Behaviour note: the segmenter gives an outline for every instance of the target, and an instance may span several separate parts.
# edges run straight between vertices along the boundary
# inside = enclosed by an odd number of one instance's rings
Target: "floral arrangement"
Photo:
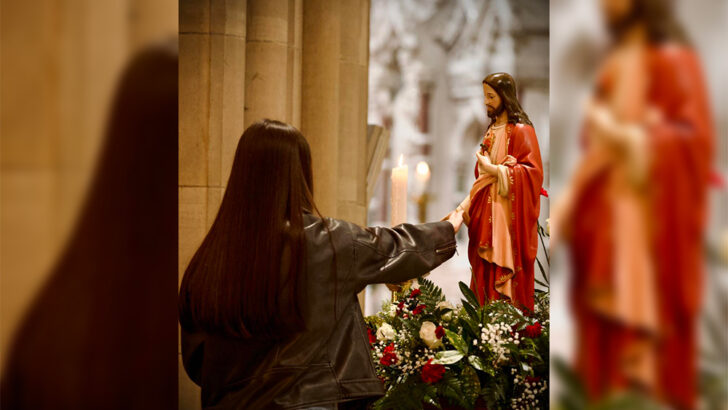
[[[548,292],[536,290],[534,312],[523,312],[505,301],[496,301],[481,307],[473,292],[462,282],[458,283],[464,297],[461,305],[454,306],[444,298],[441,289],[425,278],[418,278],[419,285],[397,292],[393,301],[385,303],[381,312],[366,318],[371,352],[378,376],[385,383],[386,395],[375,403],[374,409],[473,408],[493,409],[504,408],[528,409],[548,407],[548,379],[549,347]]]

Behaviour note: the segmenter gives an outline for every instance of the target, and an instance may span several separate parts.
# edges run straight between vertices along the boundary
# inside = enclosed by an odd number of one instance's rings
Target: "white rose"
[[[385,323],[379,327],[376,334],[378,340],[382,341],[385,340],[393,340],[395,335],[395,332],[391,325]]]
[[[440,301],[436,306],[437,309],[449,309],[454,310],[454,307],[450,302],[446,301]],[[448,312],[442,316],[443,320],[444,320],[448,321],[452,319],[452,311]]]
[[[436,330],[437,326],[433,323],[429,321],[424,321],[421,326],[419,333],[420,338],[422,339],[427,346],[431,349],[442,346],[442,340],[436,337]]]

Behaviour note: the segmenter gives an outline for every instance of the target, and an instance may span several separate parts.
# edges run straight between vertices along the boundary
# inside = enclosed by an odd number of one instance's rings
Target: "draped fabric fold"
[[[470,238],[468,252],[472,270],[471,286],[482,304],[498,299],[507,299],[520,308],[533,310],[534,299],[534,266],[538,245],[537,222],[540,204],[540,193],[543,180],[542,164],[536,135],[532,126],[523,124],[508,124],[500,138],[495,138],[489,153],[492,163],[498,166],[496,175],[480,175],[476,164],[476,180],[470,192],[469,221],[468,230]]]

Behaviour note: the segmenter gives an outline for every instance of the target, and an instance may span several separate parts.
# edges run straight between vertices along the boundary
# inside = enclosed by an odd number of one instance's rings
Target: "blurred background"
[[[504,71],[513,75],[517,83],[519,100],[533,123],[538,139],[544,166],[544,186],[548,188],[549,172],[549,1],[533,0],[450,1],[372,0],[370,13],[368,122],[383,127],[389,135],[390,145],[384,149],[380,174],[369,204],[367,221],[369,225],[390,226],[391,172],[402,155],[409,172],[407,220],[412,223],[438,221],[452,211],[469,192],[475,179],[473,172],[476,152],[489,122],[483,102],[482,79],[490,73]],[[457,282],[470,283],[470,267],[467,255],[468,231],[464,224],[457,236],[458,254],[433,271],[429,278],[442,288],[448,300],[459,302],[461,295]],[[391,296],[385,285],[372,285],[367,288],[366,314],[375,314]],[[541,198],[541,222],[548,216],[548,199]],[[541,251],[538,258],[545,259]]]
[[[619,409],[629,405],[645,408],[659,401],[680,408],[726,408],[728,391],[728,201],[725,181],[728,174],[728,63],[724,39],[728,37],[728,2],[708,0],[688,1],[643,1],[551,0],[550,20],[551,96],[550,178],[552,205],[552,270],[551,293],[552,404],[572,409],[591,401]],[[681,48],[696,52],[701,68],[695,72],[678,71],[692,66],[690,58],[651,66],[633,65],[632,79],[639,79],[641,70],[649,72],[646,83],[678,96],[671,104],[684,114],[663,114],[652,126],[688,126],[685,140],[678,147],[683,156],[666,166],[674,172],[668,180],[659,173],[651,173],[646,185],[631,192],[631,198],[667,198],[666,202],[648,205],[648,211],[632,225],[620,225],[608,215],[592,213],[599,206],[587,204],[586,199],[559,215],[561,204],[573,201],[574,186],[584,183],[582,195],[599,195],[600,182],[586,183],[589,171],[581,161],[588,156],[585,140],[592,118],[588,101],[603,92],[605,72],[609,72],[620,45],[629,42],[612,35],[621,28],[606,24],[622,10],[633,10],[641,6],[642,14],[628,11],[622,25],[651,19],[661,25],[672,14],[689,39],[688,45],[667,44],[675,51]],[[632,275],[623,282],[634,291],[632,297],[651,301],[640,306],[661,311],[651,325],[632,326],[619,310],[639,308],[624,301],[600,310],[600,315],[591,317],[593,326],[586,322],[588,315],[575,307],[596,304],[597,294],[584,294],[586,278],[606,281],[610,289],[618,288],[619,274],[599,269],[615,262],[618,242],[636,238],[649,225],[660,229],[653,240],[676,243],[683,241],[697,250],[675,247],[672,253],[659,250],[670,249],[653,242],[651,251],[634,253],[652,268],[644,271],[623,269]],[[653,372],[642,373],[642,384],[617,367],[622,365],[625,329],[639,333],[629,336],[647,343]],[[581,241],[606,240],[591,247],[575,245],[564,220],[580,220]],[[664,285],[673,280],[678,292],[696,285],[690,310]],[[692,392],[670,393],[685,389],[672,387],[664,375],[671,362],[684,370],[673,371]],[[700,148],[699,161],[692,162],[692,142],[706,136],[707,129],[712,128],[712,148]],[[667,158],[668,137],[664,137],[662,146],[646,143],[656,165]],[[696,346],[665,350],[666,340],[673,338],[688,341],[697,336]],[[611,169],[647,162],[620,157]],[[661,212],[675,204],[677,219],[666,220]],[[611,206],[626,198],[620,193],[601,202]],[[622,113],[639,122],[645,119],[633,110]],[[696,103],[706,91],[707,107],[697,109]],[[600,331],[602,339],[612,346],[588,340]],[[626,391],[641,393],[638,397],[614,398]],[[559,244],[554,248],[554,230],[559,228]],[[688,323],[680,336],[674,334],[681,324]],[[648,106],[660,99],[648,97]],[[670,78],[661,72],[677,72]],[[681,400],[675,395],[697,398]],[[694,262],[684,262],[697,253]],[[554,217],[561,218],[554,229]],[[613,90],[617,80],[610,79]],[[601,272],[607,276],[594,279]],[[660,138],[658,133],[647,137]]]
[[[162,408],[169,403],[176,408],[176,308],[176,243],[177,25],[177,0],[136,0],[108,1],[88,0],[1,1],[1,57],[0,172],[0,365],[2,369],[2,408]]]

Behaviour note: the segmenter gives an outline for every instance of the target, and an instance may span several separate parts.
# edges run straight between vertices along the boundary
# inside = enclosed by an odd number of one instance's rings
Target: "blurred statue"
[[[484,102],[491,121],[485,133],[475,168],[475,181],[469,194],[456,209],[464,209],[469,235],[468,255],[472,270],[471,287],[478,297],[481,304],[498,299],[507,299],[517,307],[530,311],[534,308],[534,264],[538,246],[537,222],[540,208],[540,196],[543,179],[542,163],[538,143],[534,129],[528,117],[521,107],[516,95],[516,83],[508,73],[494,73],[483,79]]]
[[[701,302],[702,272],[702,235],[706,213],[706,189],[710,170],[713,135],[713,126],[698,58],[685,39],[666,2],[658,0],[634,0],[630,1],[602,1],[602,11],[614,42],[607,58],[603,61],[594,96],[587,108],[583,137],[585,153],[565,194],[553,213],[554,234],[570,244],[573,268],[572,299],[577,338],[576,368],[591,398],[598,399],[615,391],[634,388],[677,408],[694,408],[697,388],[696,321]]]

